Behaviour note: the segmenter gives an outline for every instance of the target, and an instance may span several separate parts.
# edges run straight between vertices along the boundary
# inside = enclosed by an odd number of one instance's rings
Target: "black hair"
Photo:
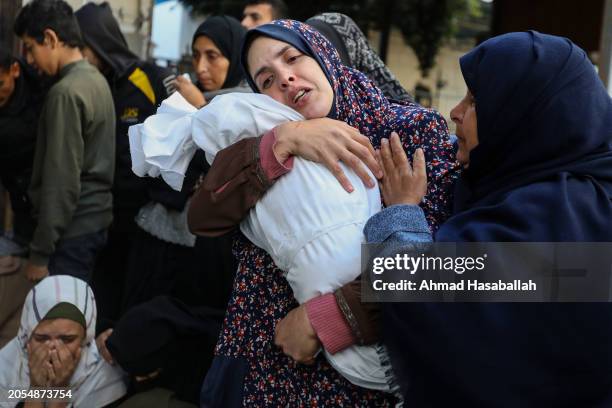
[[[11,66],[15,61],[16,63],[16,59],[11,52],[9,47],[6,44],[0,43],[0,70],[5,71],[9,70]]]
[[[22,37],[26,35],[33,38],[41,45],[44,38],[44,30],[49,29],[55,32],[60,41],[72,48],[82,47],[83,43],[78,23],[69,4],[62,0],[34,0],[23,7],[16,19],[14,27],[14,31],[17,36]]]
[[[287,4],[282,0],[247,0],[244,7],[263,4],[264,5],[266,4],[271,6],[273,14],[273,19],[282,19],[289,18],[289,10]]]

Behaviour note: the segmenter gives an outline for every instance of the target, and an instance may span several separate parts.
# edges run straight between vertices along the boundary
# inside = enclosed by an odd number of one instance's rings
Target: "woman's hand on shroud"
[[[376,159],[374,150],[368,138],[354,128],[343,122],[327,118],[318,118],[309,120],[285,123],[275,128],[276,142],[273,149],[278,162],[283,163],[292,155],[301,157],[322,164],[330,170],[347,192],[351,193],[354,189],[338,162],[341,161],[355,172],[368,188],[372,188],[375,184],[363,164],[367,166],[377,178],[382,177],[382,170]]]
[[[310,322],[304,305],[301,305],[288,313],[286,317],[280,320],[276,325],[274,343],[282,349],[283,353],[295,360],[296,362],[310,365],[314,363],[316,354],[321,347],[321,344]]]

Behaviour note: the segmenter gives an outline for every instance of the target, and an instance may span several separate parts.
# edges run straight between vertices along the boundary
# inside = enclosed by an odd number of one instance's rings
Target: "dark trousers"
[[[129,258],[134,243],[136,232],[139,228],[134,221],[134,213],[123,213],[116,211],[113,222],[108,232],[108,240],[98,256],[94,270],[92,281],[92,286],[96,299],[98,313],[97,324],[97,333],[113,326],[115,321],[120,317],[124,283],[126,279],[126,272]]]
[[[85,234],[65,239],[61,239],[56,245],[56,249],[49,261],[48,267],[50,275],[70,275],[78,278],[90,283],[93,270],[97,256],[106,243],[107,237],[107,230],[105,229],[94,233]]]

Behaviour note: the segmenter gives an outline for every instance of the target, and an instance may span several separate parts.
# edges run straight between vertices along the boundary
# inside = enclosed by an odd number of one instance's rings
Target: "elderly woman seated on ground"
[[[126,388],[121,370],[108,364],[99,353],[94,338],[96,318],[96,305],[92,290],[84,281],[70,276],[57,275],[46,278],[34,287],[29,293],[24,304],[18,336],[0,350],[0,390],[5,400],[12,397],[8,406],[39,407],[105,407],[124,396]],[[29,400],[20,394],[9,396],[9,390],[47,389],[51,387],[66,389],[67,399],[60,401],[44,402]]]

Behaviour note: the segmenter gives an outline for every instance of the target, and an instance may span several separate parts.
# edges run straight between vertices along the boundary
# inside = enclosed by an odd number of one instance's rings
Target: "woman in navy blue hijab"
[[[466,167],[458,186],[461,194],[456,197],[455,214],[436,232],[435,241],[464,242],[474,241],[487,242],[521,241],[544,242],[612,242],[612,102],[584,52],[569,40],[532,31],[499,36],[484,43],[460,59],[461,69],[469,92],[451,114],[459,140],[458,158]],[[383,307],[383,331],[394,368],[402,386],[406,406],[551,407],[612,407],[612,303],[544,303],[540,304],[510,303],[385,303]]]
[[[477,116],[477,145],[466,154],[466,144],[461,134],[464,99],[451,113],[451,119],[457,123],[460,150],[459,160],[470,161],[461,181],[461,199],[455,201],[456,216],[436,235],[436,241],[612,241],[612,204],[609,200],[612,180],[612,102],[584,51],[567,39],[530,31],[500,36],[487,41],[461,58],[460,64]]]

